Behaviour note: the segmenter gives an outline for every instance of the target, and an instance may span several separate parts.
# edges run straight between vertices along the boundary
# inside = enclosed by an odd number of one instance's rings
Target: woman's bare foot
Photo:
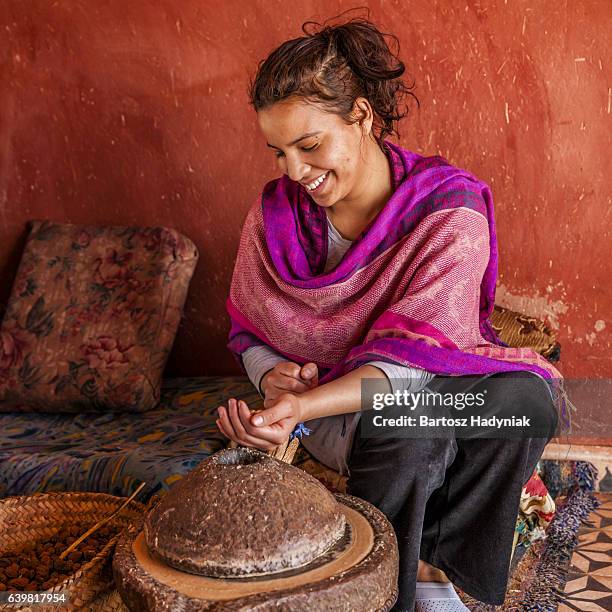
[[[450,582],[444,572],[436,568],[430,564],[419,559],[417,577],[417,582]]]

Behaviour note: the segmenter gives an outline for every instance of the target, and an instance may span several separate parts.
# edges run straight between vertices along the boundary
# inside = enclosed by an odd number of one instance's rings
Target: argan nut
[[[68,558],[73,562],[77,562],[81,560],[83,556],[82,552],[76,551],[71,551],[73,552],[69,553]]]
[[[6,568],[5,572],[7,577],[12,578],[17,578],[19,575],[19,567],[14,563],[13,563]]]
[[[20,589],[22,589],[27,585],[29,581],[28,579],[23,577],[18,577],[20,578],[14,578],[9,581],[9,584]]]

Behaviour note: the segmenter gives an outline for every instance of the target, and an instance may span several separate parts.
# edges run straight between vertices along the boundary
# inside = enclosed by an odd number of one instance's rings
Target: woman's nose
[[[300,182],[307,177],[310,171],[310,166],[304,162],[298,157],[291,157],[293,158],[286,157],[286,173],[292,181]]]

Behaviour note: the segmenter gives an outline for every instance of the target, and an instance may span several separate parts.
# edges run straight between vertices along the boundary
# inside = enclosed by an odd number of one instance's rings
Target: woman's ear
[[[368,136],[372,130],[372,125],[374,122],[374,112],[367,98],[357,98],[353,104],[353,109],[351,113],[355,122],[361,129],[364,135]]]
[[[363,132],[366,136],[370,134],[373,122],[373,110],[368,100],[363,97],[358,97],[354,103],[352,113]]]

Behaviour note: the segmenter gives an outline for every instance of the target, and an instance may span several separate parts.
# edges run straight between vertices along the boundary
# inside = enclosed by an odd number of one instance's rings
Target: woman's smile
[[[330,174],[330,171],[328,171],[318,177],[313,181],[309,183],[302,183],[306,189],[310,194],[320,194],[324,189],[328,181],[328,178]]]

